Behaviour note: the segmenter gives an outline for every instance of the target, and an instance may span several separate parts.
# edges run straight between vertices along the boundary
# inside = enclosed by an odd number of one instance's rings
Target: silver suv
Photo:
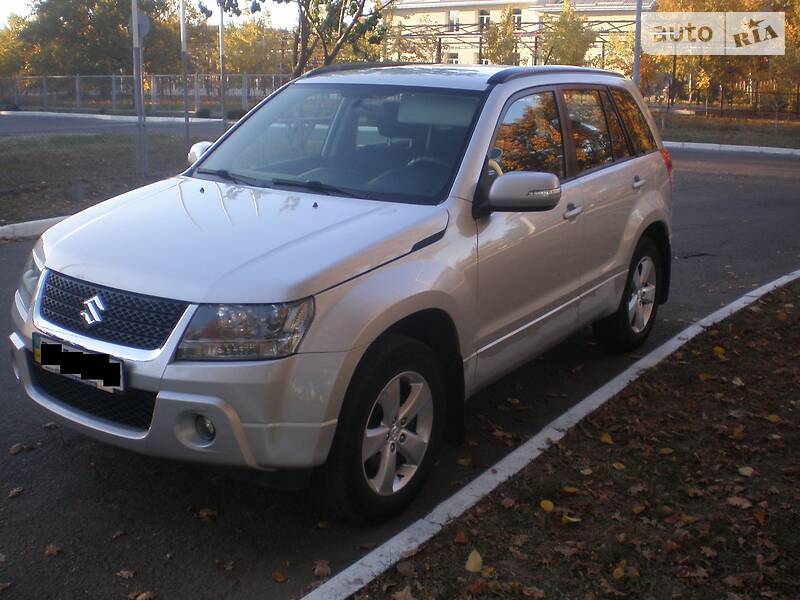
[[[602,344],[625,351],[643,344],[667,295],[670,277],[671,163],[635,85],[612,72],[566,67],[345,66],[318,69],[275,92],[215,143],[194,145],[186,173],[107,200],[52,227],[34,246],[13,301],[13,367],[31,400],[64,423],[92,437],[136,451],[169,458],[309,476],[329,507],[347,516],[376,521],[402,510],[422,487],[443,437],[460,438],[464,399],[590,323]]]

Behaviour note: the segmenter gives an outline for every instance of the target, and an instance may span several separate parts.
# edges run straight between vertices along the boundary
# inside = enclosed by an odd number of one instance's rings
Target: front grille
[[[32,353],[27,352],[28,362],[32,382],[35,388],[46,395],[52,400],[97,418],[116,424],[140,430],[147,430],[150,426],[155,405],[156,393],[134,389],[130,389],[122,393],[110,393],[97,389],[64,376],[47,371],[34,362]]]
[[[78,280],[53,271],[47,271],[40,307],[40,312],[43,318],[50,322],[87,337],[134,348],[151,350],[161,348],[188,306],[188,303],[149,296],[114,289]],[[98,294],[101,298],[106,310],[101,313],[102,320],[89,326],[80,313],[88,308],[83,303]]]

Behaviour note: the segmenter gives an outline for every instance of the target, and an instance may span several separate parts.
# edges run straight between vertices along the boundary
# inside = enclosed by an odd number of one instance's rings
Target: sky
[[[266,2],[263,6],[262,10],[267,9],[271,16],[272,24],[277,27],[286,28],[292,28],[296,22],[296,11],[294,3],[286,3]],[[0,0],[0,27],[5,25],[9,16],[15,13],[24,16],[28,14],[28,7],[31,0]],[[218,16],[216,12],[216,3],[214,0],[208,0],[204,3],[215,11],[211,21],[216,25]],[[197,0],[187,0],[187,4],[190,3],[197,5]],[[244,7],[246,3],[240,1],[240,6]],[[226,15],[226,20],[231,18]],[[239,20],[247,18],[243,16]]]

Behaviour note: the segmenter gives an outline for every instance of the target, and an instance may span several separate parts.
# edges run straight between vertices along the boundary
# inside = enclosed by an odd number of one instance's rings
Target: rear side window
[[[603,105],[605,110],[610,132],[613,156],[615,160],[621,160],[632,156],[628,143],[625,137],[619,117],[610,101],[608,94],[605,91],[602,95],[603,101]]]
[[[575,149],[578,173],[605,165],[613,161],[611,142],[601,102],[599,90],[566,90],[563,92],[566,109],[569,116],[571,133]]]
[[[644,116],[633,98],[628,91],[616,88],[611,90],[613,98],[627,128],[637,154],[644,154],[655,151],[657,149],[654,137]]]
[[[554,92],[547,91],[528,95],[515,100],[509,107],[500,125],[493,152],[497,157],[496,162],[503,172],[516,171],[525,171],[548,172],[556,175],[560,178],[564,178],[564,155],[561,128]]]

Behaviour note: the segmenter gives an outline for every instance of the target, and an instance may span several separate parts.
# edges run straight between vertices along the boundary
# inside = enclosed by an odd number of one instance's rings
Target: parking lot
[[[143,457],[89,440],[63,427],[51,427],[48,416],[34,408],[17,387],[5,352],[0,353],[0,438],[5,443],[0,460],[0,581],[13,583],[2,598],[110,598],[148,590],[160,598],[290,598],[300,596],[314,580],[313,561],[326,559],[336,573],[421,515],[576,402],[630,364],[637,356],[613,356],[596,347],[588,329],[470,399],[467,409],[468,446],[446,446],[424,494],[402,518],[378,528],[360,528],[329,521],[325,513],[312,505],[307,493],[271,491],[236,474]],[[699,318],[761,284],[800,267],[800,159],[758,155],[675,151],[675,198],[673,283],[670,302],[659,311],[659,322],[640,356]],[[9,305],[18,273],[33,240],[0,244],[0,298]],[[0,307],[0,333],[11,330],[7,307]],[[507,444],[491,434],[490,423],[509,433]],[[13,455],[7,451],[15,443],[29,448]],[[13,488],[23,488],[14,498],[7,497]]]

